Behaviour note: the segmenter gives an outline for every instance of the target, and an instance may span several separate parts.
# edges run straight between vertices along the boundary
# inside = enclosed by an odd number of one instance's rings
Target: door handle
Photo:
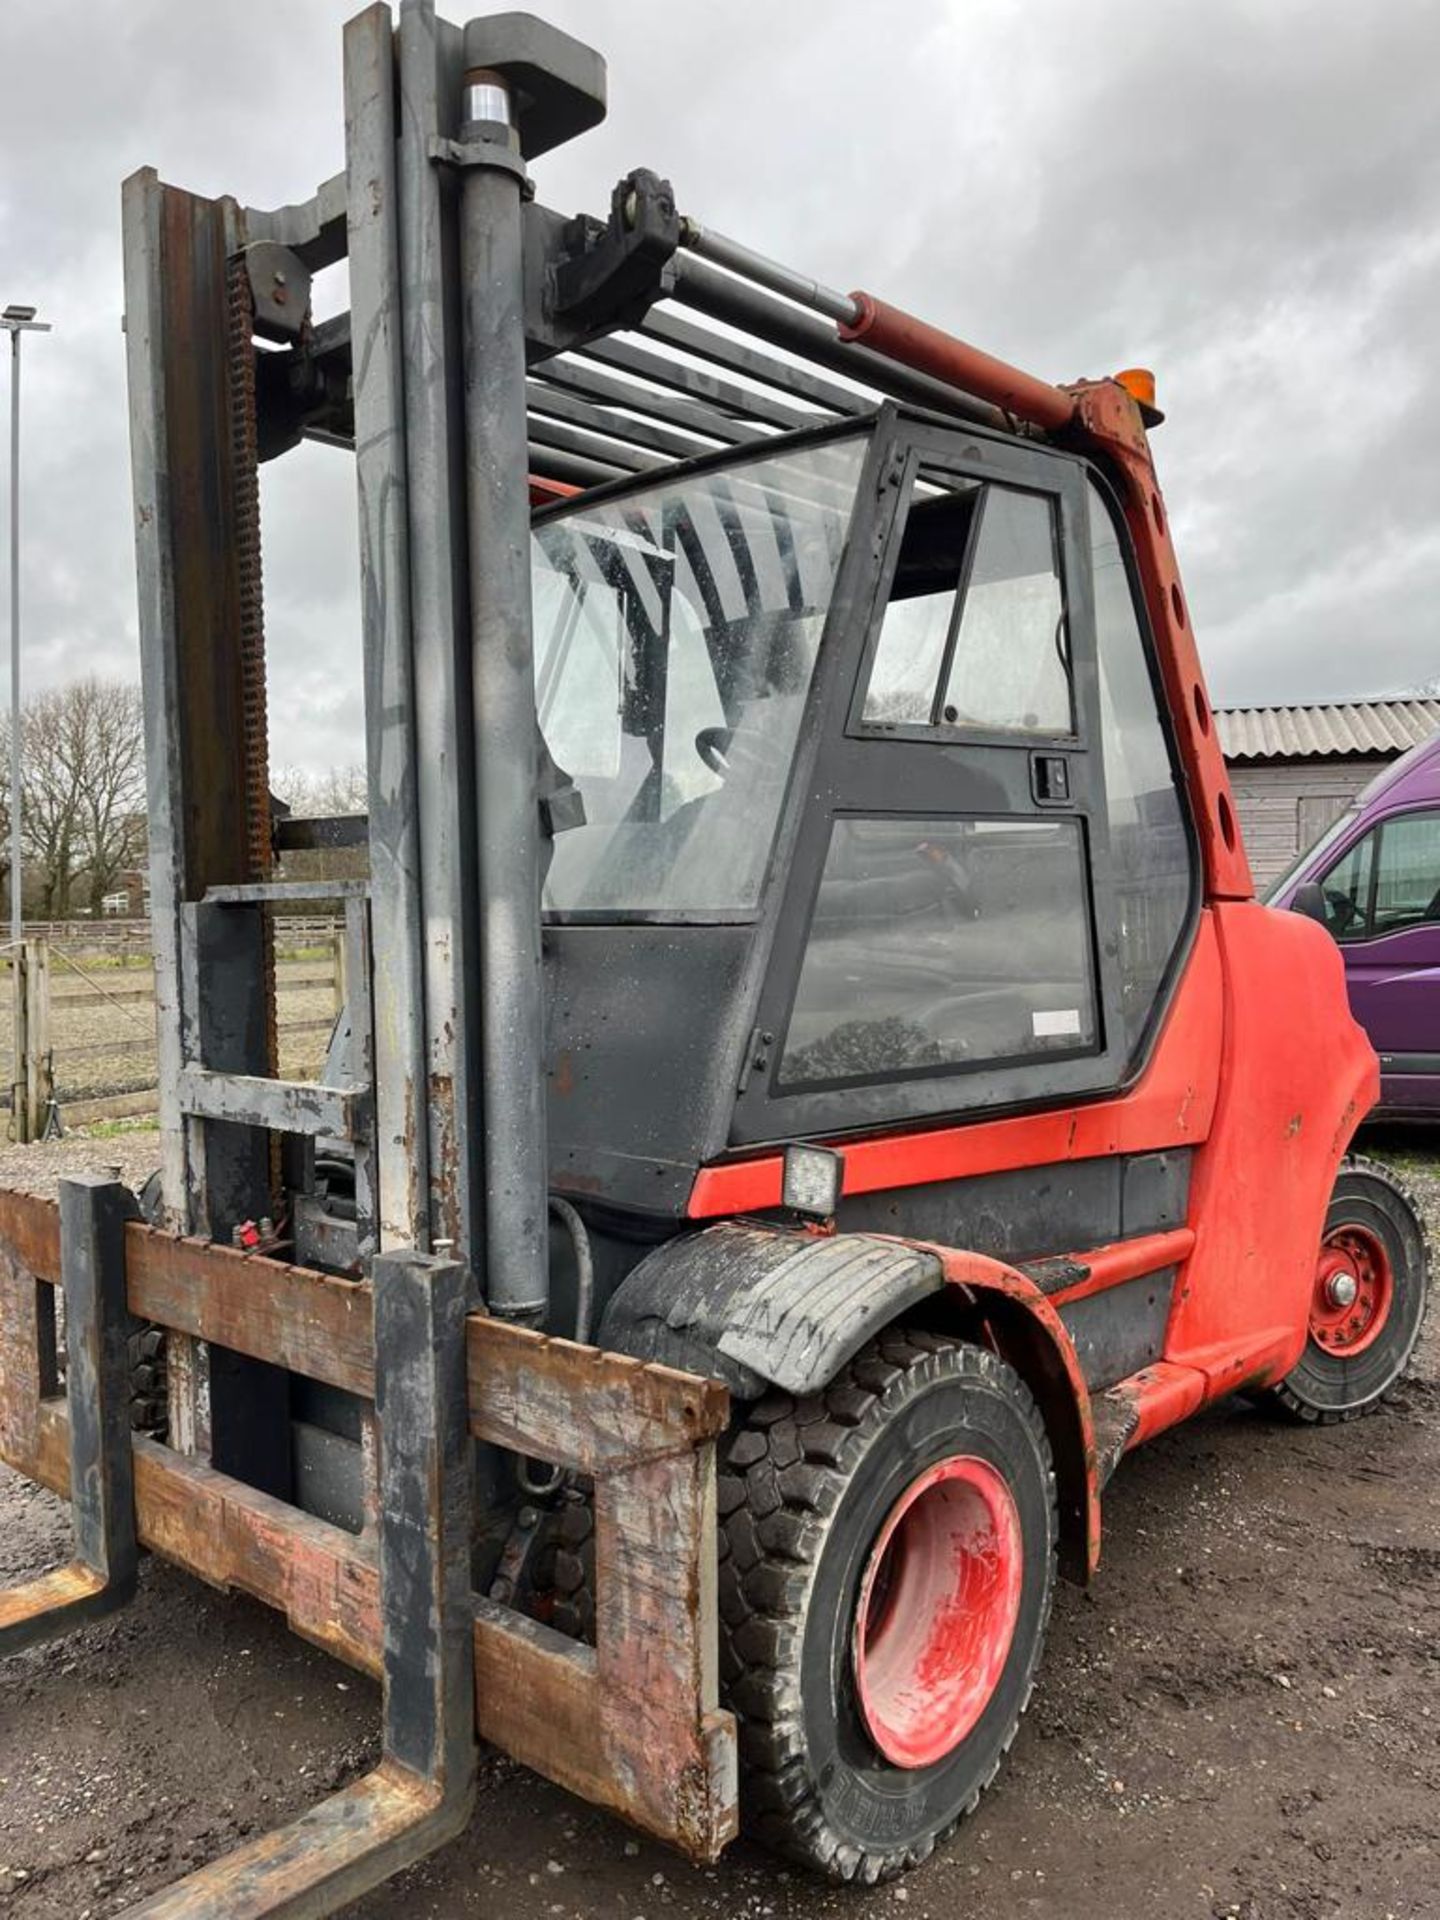
[[[1034,751],[1030,756],[1031,782],[1032,794],[1037,803],[1049,805],[1070,805],[1074,799],[1069,758],[1063,753]]]

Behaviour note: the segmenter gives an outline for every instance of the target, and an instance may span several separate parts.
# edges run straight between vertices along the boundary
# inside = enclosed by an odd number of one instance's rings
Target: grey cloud
[[[558,206],[602,209],[615,176],[641,162],[669,174],[687,211],[844,287],[861,283],[1055,379],[1153,363],[1170,418],[1155,442],[1213,692],[1219,700],[1304,699],[1393,690],[1440,672],[1439,408],[1430,344],[1440,287],[1440,131],[1433,102],[1440,15],[1422,0],[1362,9],[1285,0],[1196,5],[1002,0],[734,0],[725,9],[647,0],[538,0],[539,11],[601,47],[612,63],[609,123],[539,166],[540,193]],[[120,315],[118,180],[144,161],[183,184],[264,204],[300,197],[342,162],[338,3],[12,0],[0,25],[0,296],[41,302],[58,330],[26,345],[27,674],[37,687],[82,669],[133,671],[135,641]],[[321,766],[353,756],[360,736],[353,499],[345,456],[309,448],[265,472],[264,511],[276,759]]]

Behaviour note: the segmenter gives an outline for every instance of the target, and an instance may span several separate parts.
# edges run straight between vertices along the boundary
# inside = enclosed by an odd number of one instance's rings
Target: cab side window
[[[1093,1049],[1097,1030],[1080,822],[1072,818],[961,819],[886,815],[835,819],[782,1059],[781,1084],[797,1086],[965,1067]]]
[[[1010,732],[1069,733],[1073,728],[1055,509],[1050,499],[992,485],[985,490],[963,606],[942,695],[940,718],[944,725]]]
[[[1117,526],[1107,497],[1091,482],[1089,518],[1110,853],[1116,888],[1123,1017],[1127,1050],[1133,1053],[1145,1032],[1188,918],[1193,884],[1193,861],[1185,811]]]
[[[947,479],[943,483],[923,477],[907,521],[894,581],[875,653],[861,717],[866,728],[907,727],[1007,734],[1070,734],[1074,727],[1055,504],[1049,497],[1005,486]]]

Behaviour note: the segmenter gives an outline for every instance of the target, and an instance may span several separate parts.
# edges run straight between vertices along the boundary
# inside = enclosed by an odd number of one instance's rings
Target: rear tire
[[[740,1723],[742,1821],[756,1838],[836,1880],[875,1883],[923,1860],[974,1806],[997,1772],[1030,1699],[1055,1580],[1056,1500],[1049,1443],[1035,1402],[1017,1375],[991,1352],[914,1329],[896,1328],[866,1347],[821,1394],[799,1400],[773,1393],[751,1408],[725,1445],[718,1484],[722,1687]]]
[[[162,1441],[166,1437],[168,1426],[167,1338],[165,1329],[147,1322],[137,1322],[128,1339],[129,1372],[131,1397],[130,1422],[132,1430]]]
[[[1310,1332],[1304,1352],[1291,1373],[1268,1392],[1269,1401],[1293,1419],[1309,1424],[1337,1424],[1376,1410],[1408,1367],[1422,1330],[1428,1295],[1428,1251],[1421,1211],[1397,1176],[1381,1164],[1352,1155],[1341,1164],[1327,1213],[1310,1312]]]
[[[166,1329],[151,1323],[134,1321],[129,1337],[132,1430],[162,1441],[168,1436],[168,1342]],[[161,1170],[154,1170],[136,1192],[141,1216],[151,1227],[163,1224],[163,1184]]]

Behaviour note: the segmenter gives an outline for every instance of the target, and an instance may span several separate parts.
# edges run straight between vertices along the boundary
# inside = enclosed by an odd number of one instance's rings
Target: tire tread
[[[1259,1398],[1298,1424],[1313,1426],[1333,1426],[1347,1423],[1377,1413],[1404,1376],[1423,1335],[1428,1305],[1428,1277],[1434,1265],[1424,1210],[1412,1188],[1392,1166],[1355,1152],[1342,1158],[1336,1180],[1355,1172],[1375,1179],[1395,1193],[1412,1217],[1422,1246],[1422,1304],[1413,1339],[1403,1363],[1391,1384],[1360,1405],[1341,1409],[1322,1409],[1296,1392],[1285,1379],[1263,1390]]]
[[[720,1654],[728,1703],[740,1719],[742,1818],[756,1839],[836,1880],[872,1885],[919,1864],[973,1811],[1000,1768],[1034,1692],[1034,1663],[995,1762],[950,1822],[913,1845],[887,1850],[859,1847],[830,1827],[807,1772],[800,1681],[803,1602],[848,1479],[890,1412],[929,1379],[967,1377],[976,1387],[1003,1390],[1025,1419],[1043,1463],[1051,1509],[1051,1547],[1035,1649],[1042,1645],[1055,1585],[1054,1471],[1049,1441],[1039,1409],[1017,1376],[989,1350],[904,1325],[886,1331],[851,1361],[824,1392],[800,1402],[769,1394],[733,1432],[719,1462]]]

